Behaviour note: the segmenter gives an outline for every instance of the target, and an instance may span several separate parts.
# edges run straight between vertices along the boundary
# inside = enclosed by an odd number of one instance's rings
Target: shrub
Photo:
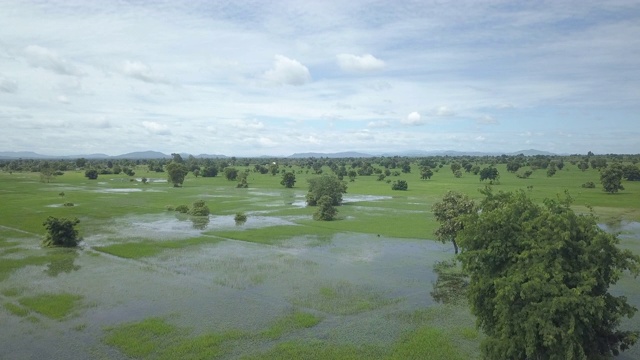
[[[408,185],[406,181],[404,180],[396,180],[398,181],[394,181],[392,185],[392,190],[400,190],[405,191],[408,189]]]
[[[236,225],[240,225],[244,224],[247,220],[248,217],[247,216],[244,212],[239,212],[235,214],[234,220],[236,224]]]
[[[583,184],[582,183],[582,188],[594,188],[596,187],[594,182],[587,182]]]
[[[175,208],[175,211],[182,213],[188,213],[189,211],[189,207],[186,205],[180,205]]]
[[[64,203],[63,206],[68,207],[73,207],[74,205],[74,203],[70,202],[66,202],[68,203]]]
[[[42,245],[47,246],[76,247],[79,241],[78,232],[75,227],[80,221],[76,218],[72,219],[62,218],[57,218],[49,216],[42,225],[48,230]]]
[[[211,213],[209,209],[203,200],[199,200],[195,202],[194,202],[192,207],[191,210],[188,210],[188,214],[194,216],[207,216]]]

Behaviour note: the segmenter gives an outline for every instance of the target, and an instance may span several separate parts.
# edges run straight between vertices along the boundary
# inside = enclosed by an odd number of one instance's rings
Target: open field
[[[429,180],[421,180],[417,171],[387,178],[407,180],[409,191],[391,191],[391,185],[372,176],[359,176],[349,184],[336,221],[324,222],[312,220],[313,208],[305,207],[306,179],[315,176],[294,166],[298,183],[290,190],[280,185],[281,175],[249,173],[247,190],[222,177],[206,178],[188,175],[182,188],[175,188],[165,182],[165,173],[147,172],[146,166],[139,166],[133,179],[125,175],[100,175],[97,180],[86,180],[83,171],[69,171],[44,184],[37,173],[0,172],[0,328],[0,358],[125,359],[129,358],[314,359],[477,359],[480,334],[464,302],[437,303],[430,294],[438,277],[433,268],[437,262],[453,258],[453,246],[430,240],[436,225],[430,208],[447,190],[456,190],[480,199],[478,176],[467,173],[457,179],[445,166]],[[569,191],[577,211],[594,210],[605,228],[621,232],[622,246],[640,254],[640,182],[624,182],[625,191],[609,196],[599,186],[599,172],[592,169],[583,172],[569,164],[550,178],[541,170],[522,180],[498,164],[501,177],[496,190],[524,189],[536,202]],[[45,249],[40,246],[47,216],[80,218],[79,230],[83,240],[80,249]],[[204,199],[212,214],[205,221],[165,209]],[[626,275],[613,290],[640,308],[640,283]],[[640,344],[618,357],[622,359],[640,359]],[[640,329],[640,314],[623,324],[625,328]],[[237,211],[248,214],[247,222],[238,226],[233,219]],[[580,187],[589,180],[598,185],[593,190]],[[135,179],[150,178],[148,185]]]

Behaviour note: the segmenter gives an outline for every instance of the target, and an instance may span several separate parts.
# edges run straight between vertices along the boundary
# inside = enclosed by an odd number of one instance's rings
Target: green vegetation
[[[78,306],[82,296],[65,293],[59,294],[42,294],[37,296],[20,298],[19,303],[23,306],[31,310],[53,319],[62,319],[68,315]]]
[[[451,241],[454,247],[455,254],[458,254],[458,246],[456,239],[458,232],[463,229],[463,224],[462,219],[464,215],[470,214],[476,211],[476,203],[467,196],[457,192],[449,191],[444,196],[442,201],[435,203],[432,208],[435,218],[441,224],[434,233],[437,239],[443,242]]]
[[[73,247],[77,246],[79,240],[78,237],[78,232],[74,227],[80,222],[76,217],[75,219],[57,218],[49,216],[43,224],[47,231],[45,238],[43,241],[43,245],[48,247],[52,246]]]
[[[95,356],[110,358],[115,350],[134,358],[307,358],[311,359],[480,358],[480,342],[490,342],[486,329],[477,330],[465,296],[471,285],[454,258],[454,247],[430,242],[443,239],[433,234],[442,225],[435,207],[450,190],[478,204],[485,196],[477,190],[489,182],[494,192],[523,192],[537,206],[567,190],[574,199],[571,209],[578,214],[592,212],[601,218],[597,222],[611,231],[623,230],[618,247],[640,254],[635,221],[640,221],[640,181],[636,181],[638,156],[612,155],[592,163],[597,156],[567,156],[526,156],[339,159],[196,159],[112,160],[112,168],[103,160],[18,160],[0,163],[0,290],[3,314],[21,325],[8,330],[11,336],[44,336],[54,332],[103,337],[106,351]],[[331,178],[340,201],[338,221],[313,221],[322,207],[311,191],[281,184],[286,174],[293,174],[299,185]],[[41,223],[50,216],[59,219],[80,219],[76,230],[85,237],[81,248],[41,248],[38,244],[47,233]],[[65,315],[47,315],[30,304],[44,292],[80,296]],[[610,287],[612,294],[626,296],[630,305],[640,306],[640,286],[630,274],[621,272],[618,283]],[[601,173],[621,165],[623,190],[614,195],[601,190]],[[173,162],[183,165],[193,176],[185,175],[180,189],[167,184],[167,166]],[[619,319],[619,331],[638,329],[639,316]],[[500,180],[477,181],[482,169],[494,168]],[[206,203],[210,216],[192,216],[196,204]],[[640,356],[640,347],[636,345],[622,355],[630,359]],[[101,179],[90,182],[83,174],[95,168]],[[392,183],[412,183],[405,191],[392,191]],[[41,182],[45,162],[55,175]],[[245,226],[234,226],[240,215],[252,217]],[[515,252],[511,245],[495,247],[496,253]],[[154,318],[132,323],[131,313]],[[78,307],[96,306],[98,312],[77,312]],[[237,176],[231,182],[216,173],[233,173]],[[251,187],[236,188],[239,177]],[[304,206],[308,198],[315,199],[315,206]],[[135,179],[124,173],[125,169],[141,178]],[[116,323],[102,334],[98,329]],[[11,349],[6,339],[0,348]],[[555,288],[553,282],[540,291]]]
[[[579,359],[608,357],[628,348],[636,342],[639,331],[618,330],[622,317],[632,317],[637,309],[628,303],[624,296],[615,296],[609,293],[609,287],[617,282],[625,270],[630,270],[636,277],[640,271],[640,257],[617,247],[618,239],[598,228],[594,217],[589,215],[576,215],[570,207],[571,199],[547,200],[543,206],[533,203],[524,192],[494,194],[489,188],[484,191],[486,197],[481,204],[482,213],[473,213],[464,218],[464,228],[460,234],[460,245],[465,251],[459,256],[465,270],[471,275],[468,296],[472,311],[478,318],[479,327],[488,335],[481,348],[485,358]]]
[[[295,311],[279,319],[269,328],[261,333],[262,336],[272,339],[276,339],[281,337],[284,334],[297,330],[297,329],[310,328],[318,324],[323,319],[310,313]]]

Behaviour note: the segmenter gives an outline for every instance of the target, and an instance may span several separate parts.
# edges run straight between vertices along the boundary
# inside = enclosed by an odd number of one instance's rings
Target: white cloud
[[[480,135],[476,137],[475,140],[481,142],[487,139],[484,136]]]
[[[337,57],[337,61],[340,68],[345,71],[355,72],[362,71],[370,71],[383,69],[385,66],[385,62],[376,58],[370,54],[365,54],[360,56],[351,54],[338,54]]]
[[[415,125],[413,126],[422,125],[424,122],[421,116],[418,112],[411,112],[406,118],[401,120],[401,123],[408,125]]]
[[[122,66],[122,70],[124,74],[131,77],[145,82],[152,83],[166,83],[167,81],[162,77],[153,73],[148,65],[138,61],[130,61],[126,60]]]
[[[436,109],[435,108],[434,115],[437,116],[442,117],[446,117],[455,115],[455,114],[451,109],[446,106],[441,106]]]
[[[297,86],[305,84],[311,81],[311,76],[308,68],[295,59],[291,59],[281,55],[275,55],[274,66],[273,68],[265,72],[263,76],[266,81],[280,85],[292,85]]]
[[[390,126],[390,124],[388,121],[382,120],[378,120],[380,121],[372,121],[367,124],[367,127],[372,128],[385,128]]]
[[[265,124],[260,121],[256,120],[246,120],[238,119],[234,120],[231,120],[228,124],[236,128],[246,130],[259,130],[264,129],[264,125]]]
[[[24,50],[28,63],[34,67],[38,67],[53,71],[59,74],[66,75],[71,75],[78,76],[83,74],[76,66],[60,56],[55,52],[43,47],[35,45],[29,45]]]
[[[172,133],[166,125],[151,121],[143,121],[142,124],[144,128],[145,128],[150,132],[154,134],[161,135],[169,135]]]
[[[0,77],[0,92],[13,93],[17,92],[18,88],[18,83],[14,80],[8,79],[1,76]]]
[[[494,118],[493,117],[488,115],[484,115],[477,120],[479,124],[498,124],[498,121]]]
[[[57,101],[64,104],[69,104],[70,102],[68,97],[64,95],[60,95],[57,97]]]

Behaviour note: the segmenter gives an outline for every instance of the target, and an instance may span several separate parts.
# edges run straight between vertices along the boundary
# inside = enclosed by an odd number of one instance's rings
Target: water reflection
[[[436,263],[433,268],[435,272],[438,276],[436,281],[433,285],[433,289],[430,294],[433,299],[437,302],[446,304],[451,303],[456,303],[464,300],[466,295],[466,291],[468,283],[468,279],[463,273],[456,261],[454,259],[447,261],[441,261]]]
[[[194,229],[201,230],[205,230],[209,224],[210,220],[209,216],[192,216],[188,219],[192,222],[192,226]]]
[[[74,263],[79,254],[77,250],[73,249],[55,249],[55,252],[49,256],[51,260],[47,265],[47,269],[43,272],[52,277],[56,277],[62,273],[70,273],[78,270],[82,267]]]

